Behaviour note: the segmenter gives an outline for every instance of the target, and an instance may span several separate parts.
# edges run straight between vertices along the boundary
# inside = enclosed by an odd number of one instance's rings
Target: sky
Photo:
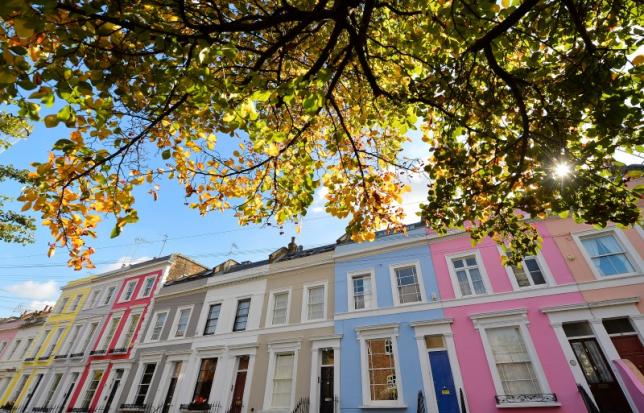
[[[97,269],[77,271],[67,268],[67,251],[59,248],[51,259],[47,257],[48,244],[52,239],[48,229],[38,228],[35,234],[35,242],[25,246],[0,242],[0,317],[16,315],[25,310],[42,308],[46,305],[53,305],[63,285],[74,279],[89,275],[95,275],[148,259],[178,252],[190,257],[210,268],[230,258],[240,261],[264,259],[277,248],[287,245],[294,235],[298,244],[308,248],[333,243],[343,234],[346,222],[330,216],[324,210],[324,192],[318,191],[309,212],[301,223],[300,234],[296,233],[294,225],[288,225],[281,229],[259,225],[240,227],[230,212],[222,213],[214,212],[204,216],[184,205],[184,190],[175,182],[162,182],[157,202],[143,190],[137,197],[136,205],[140,220],[134,224],[127,225],[119,237],[110,239],[113,221],[108,218],[99,225],[97,238],[88,242],[96,250],[93,259]],[[52,145],[56,140],[67,137],[68,131],[61,127],[50,129],[35,123],[33,134],[27,139],[19,141],[0,155],[0,163],[27,169],[32,162],[45,160]],[[426,183],[419,178],[409,182],[413,191],[404,195],[403,205],[408,212],[408,222],[416,222],[419,202],[423,201]],[[11,182],[2,182],[0,186],[0,194],[16,198],[19,194],[21,185]],[[408,153],[426,153],[427,149],[419,152],[420,139],[414,139],[407,149]],[[13,203],[14,209],[20,209],[20,203]]]
[[[143,191],[138,195],[136,204],[140,220],[136,224],[127,225],[119,237],[110,239],[113,222],[108,219],[98,226],[98,238],[89,242],[96,250],[93,259],[97,269],[77,271],[66,267],[67,255],[65,249],[58,249],[53,257],[47,258],[48,244],[52,239],[48,229],[40,228],[35,232],[35,242],[25,246],[0,242],[0,317],[16,315],[25,310],[41,309],[46,305],[53,305],[63,285],[74,279],[89,275],[95,275],[148,259],[178,252],[190,257],[210,268],[230,258],[240,261],[265,259],[273,251],[287,244],[294,235],[298,244],[308,248],[335,242],[344,232],[345,222],[324,213],[324,192],[318,191],[309,212],[301,223],[301,232],[297,234],[293,225],[288,225],[282,229],[257,225],[240,227],[230,212],[220,213],[214,212],[204,216],[184,205],[184,191],[176,182],[162,182],[157,202]],[[69,134],[63,127],[48,129],[37,123],[31,136],[0,154],[0,163],[27,169],[32,162],[45,160],[53,142]],[[420,176],[409,181],[412,191],[403,196],[408,223],[419,221],[416,213],[426,191],[426,183]],[[417,136],[411,135],[412,140],[405,149],[405,153],[424,157],[428,150]],[[3,182],[0,186],[0,194],[15,197],[19,196],[20,186],[15,183]],[[641,163],[641,159],[620,154],[616,158],[625,163]],[[20,204],[15,203],[14,208],[20,209]]]

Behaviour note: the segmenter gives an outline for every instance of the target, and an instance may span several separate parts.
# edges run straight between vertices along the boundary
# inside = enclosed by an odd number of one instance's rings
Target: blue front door
[[[439,413],[459,413],[458,396],[455,387],[449,360],[446,349],[440,351],[429,351],[429,357],[430,363]]]

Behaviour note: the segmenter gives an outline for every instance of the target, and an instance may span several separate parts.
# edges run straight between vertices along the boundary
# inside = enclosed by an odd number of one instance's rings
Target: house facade
[[[458,362],[451,348],[432,357],[432,366],[441,379],[439,392],[427,384],[428,357],[425,346],[425,335],[441,340],[443,344],[452,342],[448,333],[449,323],[445,320],[431,256],[427,247],[427,235],[422,225],[409,226],[407,236],[379,234],[374,242],[369,244],[339,243],[335,250],[335,332],[341,337],[340,350],[341,357],[340,374],[341,379],[340,410],[348,412],[367,411],[371,409],[382,411],[418,411],[419,393],[429,400],[428,411],[437,411],[438,406],[447,406],[452,409],[439,411],[460,411],[458,389],[462,387],[458,373]]]
[[[134,346],[153,302],[153,298],[163,283],[183,275],[187,272],[203,270],[204,267],[180,255],[174,254],[134,265],[120,271],[120,281],[115,291],[115,295],[106,318],[99,330],[95,340],[90,345],[91,350],[82,371],[78,377],[74,377],[75,383],[66,408],[79,412],[92,411],[99,409],[112,408],[119,386],[114,387],[114,382],[124,371],[132,356]]]

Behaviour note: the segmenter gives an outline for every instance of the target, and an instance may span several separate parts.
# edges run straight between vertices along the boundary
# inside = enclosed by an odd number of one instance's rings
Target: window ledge
[[[526,402],[524,403],[510,403],[496,404],[497,408],[505,409],[516,408],[525,408],[548,407],[560,407],[562,403],[556,402]]]
[[[362,405],[358,407],[361,409],[407,409],[408,406],[406,404],[394,403],[388,403],[386,404],[375,404],[377,405],[372,404]]]

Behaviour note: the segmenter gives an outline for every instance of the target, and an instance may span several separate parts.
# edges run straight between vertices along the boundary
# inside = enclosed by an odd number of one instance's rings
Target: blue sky
[[[110,239],[113,222],[108,218],[99,225],[98,238],[89,242],[96,250],[93,259],[97,267],[93,270],[74,271],[66,266],[67,255],[65,250],[59,248],[51,259],[46,256],[48,244],[52,239],[48,230],[39,228],[35,235],[35,243],[25,246],[0,242],[0,317],[15,314],[26,309],[38,308],[55,301],[60,287],[70,280],[91,274],[96,274],[144,259],[177,252],[187,255],[208,266],[213,266],[230,257],[239,261],[265,259],[271,251],[287,244],[292,236],[296,236],[296,242],[307,248],[334,242],[344,233],[344,222],[332,217],[323,211],[323,195],[317,192],[314,204],[302,222],[300,234],[289,224],[282,231],[278,228],[254,226],[240,227],[231,213],[214,213],[204,216],[184,205],[184,191],[176,182],[162,182],[158,200],[154,202],[146,189],[138,193],[136,205],[140,219],[138,223],[126,226],[120,237]],[[0,163],[26,168],[33,162],[45,160],[52,145],[58,139],[67,137],[69,131],[62,127],[48,129],[36,123],[32,135],[0,154]],[[422,197],[425,185],[422,181],[412,182],[413,192],[405,195],[404,206],[410,211],[409,223],[418,219],[414,214]],[[17,197],[21,188],[15,182],[0,183],[0,194]],[[414,146],[423,144],[418,140],[410,144]]]
[[[276,228],[255,226],[240,227],[231,213],[214,213],[204,216],[184,205],[184,191],[176,182],[163,182],[156,202],[143,190],[137,197],[136,206],[139,212],[140,222],[126,227],[118,238],[109,239],[113,223],[108,217],[98,228],[98,238],[90,242],[96,250],[93,258],[97,268],[93,270],[74,271],[66,266],[67,253],[60,248],[52,258],[47,257],[48,242],[52,241],[49,230],[39,228],[35,235],[35,243],[25,246],[0,242],[0,317],[19,313],[23,310],[39,308],[56,300],[60,287],[69,281],[90,274],[97,274],[140,260],[178,252],[193,258],[207,266],[213,266],[229,258],[240,261],[265,259],[270,252],[289,243],[291,236],[296,236],[296,242],[307,248],[332,243],[344,233],[344,222],[330,216],[323,211],[323,194],[317,192],[314,204],[301,224],[301,231],[298,235],[292,225],[286,226],[282,231]],[[44,160],[53,143],[60,138],[67,137],[68,131],[62,127],[48,129],[37,123],[32,135],[0,154],[0,163],[27,168],[31,162]],[[408,222],[416,222],[419,202],[423,200],[426,184],[419,178],[411,182],[412,192],[404,195],[404,205],[408,213]],[[416,136],[404,152],[424,157],[428,150]],[[17,197],[21,187],[14,183],[0,183],[0,194]],[[620,154],[617,158],[623,162],[641,162],[641,159]]]

